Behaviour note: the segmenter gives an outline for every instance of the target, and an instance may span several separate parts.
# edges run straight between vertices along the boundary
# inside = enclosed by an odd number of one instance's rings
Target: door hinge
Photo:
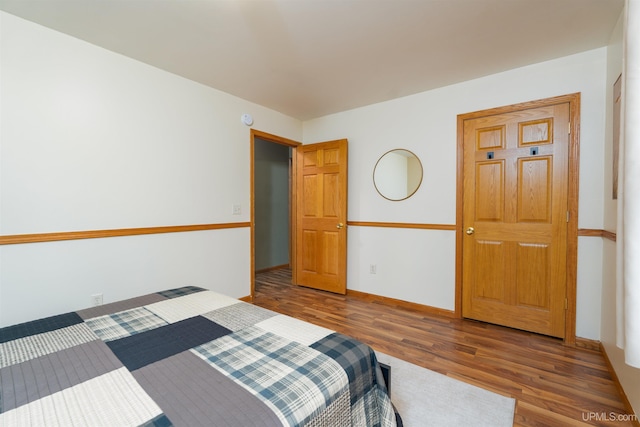
[[[566,211],[566,222],[568,223],[570,220],[570,212],[568,211]]]
[[[569,121],[568,126],[568,134],[571,134],[571,124]]]
[[[565,298],[565,310],[568,309],[568,300],[569,299]]]

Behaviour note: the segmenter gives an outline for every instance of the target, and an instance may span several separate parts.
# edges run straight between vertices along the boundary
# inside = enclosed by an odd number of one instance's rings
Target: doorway
[[[293,243],[295,234],[292,217],[295,195],[293,180],[296,147],[302,144],[291,140],[252,129],[251,136],[251,297],[255,296],[255,276],[257,272],[293,267],[294,263]]]
[[[459,313],[464,317],[563,338],[568,343],[575,342],[575,319],[577,255],[577,208],[579,93],[461,115],[458,119],[459,174],[458,189],[458,295]]]
[[[256,272],[290,266],[292,284],[343,294],[346,294],[347,214],[347,191],[348,141],[343,139],[303,145],[295,141],[251,129],[251,162],[251,298],[255,297]]]
[[[272,269],[290,267],[290,205],[291,193],[290,188],[291,164],[291,147],[255,138],[254,159],[255,176],[254,180],[255,196],[254,210],[255,214],[255,272],[260,272]]]

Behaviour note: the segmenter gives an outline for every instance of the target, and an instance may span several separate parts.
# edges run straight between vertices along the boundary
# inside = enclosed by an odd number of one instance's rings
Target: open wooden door
[[[296,150],[296,239],[295,257],[296,271],[295,284],[342,294],[346,294],[347,220],[347,139],[299,146]]]

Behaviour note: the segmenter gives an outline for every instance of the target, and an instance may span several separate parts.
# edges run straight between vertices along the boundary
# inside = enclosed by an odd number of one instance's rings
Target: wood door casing
[[[296,223],[296,283],[300,285],[342,294],[346,294],[347,196],[347,139],[299,146],[296,151],[297,159],[296,184],[297,188]]]
[[[569,168],[570,102],[566,102],[516,111],[469,118],[463,122],[463,232],[472,227],[476,232],[462,235],[462,316],[559,337],[565,337],[565,309],[567,302],[567,241]]]

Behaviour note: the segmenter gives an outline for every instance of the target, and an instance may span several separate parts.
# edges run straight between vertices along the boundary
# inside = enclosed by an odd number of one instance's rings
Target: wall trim
[[[380,227],[397,228],[425,229],[438,230],[456,230],[456,224],[437,224],[415,223],[382,222],[353,221],[348,221],[346,225],[353,226]]]
[[[589,237],[601,237],[615,242],[617,239],[617,233],[609,231],[600,229],[578,229],[578,236]]]
[[[0,235],[0,245],[6,245],[74,240],[128,236],[154,234],[198,231],[224,229],[250,227],[250,222],[239,222],[235,223],[204,224],[192,225],[170,226],[118,229],[96,230],[29,234],[5,235]]]
[[[576,347],[588,350],[596,351],[600,351],[601,349],[601,345],[600,341],[596,340],[587,339],[587,338],[576,337],[576,341],[575,345]]]
[[[454,311],[444,309],[406,301],[382,296],[363,292],[349,289],[347,289],[347,295],[356,298],[369,302],[372,302],[395,308],[403,308],[418,311],[427,315],[432,315],[450,318],[457,318],[457,317]]]

